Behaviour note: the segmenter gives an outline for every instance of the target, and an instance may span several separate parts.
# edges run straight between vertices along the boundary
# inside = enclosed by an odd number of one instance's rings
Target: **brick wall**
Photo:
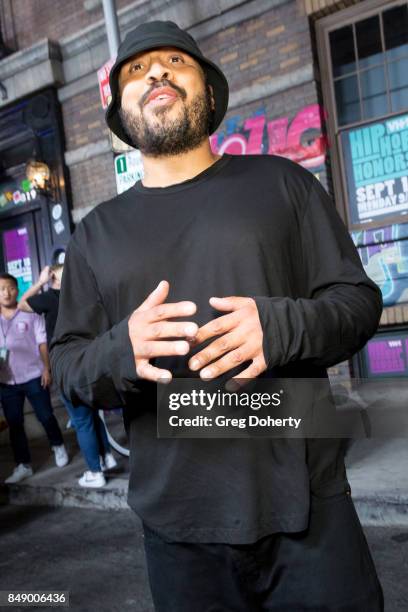
[[[308,22],[298,2],[292,1],[255,18],[251,19],[219,32],[212,36],[200,42],[201,48],[210,58],[221,66],[227,77],[232,90],[284,74],[305,63],[312,61],[312,55]]]
[[[65,133],[66,146],[67,150],[71,150],[99,140],[108,134],[108,129],[104,117],[104,112],[102,108],[98,87],[94,87],[74,97],[67,99],[62,106],[62,110]]]
[[[98,156],[83,162],[76,164],[70,168],[70,174],[73,200],[75,204],[75,209],[87,209],[115,196],[116,194],[116,185],[114,173],[113,158],[111,154],[107,154]]]
[[[70,36],[79,30],[91,25],[103,18],[102,2],[90,2],[87,6],[95,6],[90,10],[85,9],[86,4],[84,0],[1,0],[4,18],[3,33],[6,45],[15,50],[20,50],[30,46],[42,39],[47,38],[57,41],[64,37]],[[117,10],[131,4],[132,0],[116,0]]]
[[[65,135],[66,151],[72,151],[108,137],[109,132],[104,117],[104,110],[102,109],[98,87],[94,87],[65,101],[62,105],[63,124]],[[116,187],[113,163],[113,156],[110,152],[93,158],[86,161],[82,161],[70,167],[70,175],[72,206],[74,210],[73,219],[77,221],[77,210],[94,206],[107,199],[116,195]]]

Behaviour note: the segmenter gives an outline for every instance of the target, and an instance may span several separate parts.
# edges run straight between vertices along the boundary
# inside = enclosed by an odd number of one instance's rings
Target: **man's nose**
[[[164,65],[160,60],[154,60],[151,65],[147,73],[147,78],[150,83],[157,81],[160,81],[164,79],[171,80],[171,71],[168,66]]]

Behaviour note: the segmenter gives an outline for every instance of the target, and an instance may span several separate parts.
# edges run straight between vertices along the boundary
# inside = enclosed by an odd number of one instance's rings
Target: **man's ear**
[[[215,104],[214,91],[212,85],[208,84],[209,92],[210,92],[211,106],[211,110],[214,111],[215,111]]]

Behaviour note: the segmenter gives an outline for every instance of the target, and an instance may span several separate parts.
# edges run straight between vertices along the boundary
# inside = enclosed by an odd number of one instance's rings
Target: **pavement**
[[[75,612],[153,612],[145,563],[141,525],[131,510],[104,510],[61,507],[53,508],[42,506],[8,506],[0,506],[0,590],[61,590],[70,592],[70,609]],[[385,612],[406,612],[408,608],[407,572],[408,568],[408,527],[365,527],[365,532],[385,595]],[[194,612],[194,603],[190,609],[181,612]]]
[[[42,506],[8,506],[0,506],[0,535],[1,545],[0,566],[0,590],[69,591],[69,610],[76,612],[154,612],[149,589],[143,547],[143,537],[140,523],[131,510],[103,510],[61,507],[53,508]],[[17,607],[23,612],[33,608]],[[46,610],[50,607],[33,607],[39,610]],[[13,608],[0,607],[5,610],[17,610]]]
[[[346,457],[347,474],[351,485],[353,499],[361,521],[364,525],[375,525],[379,526],[402,525],[408,526],[408,438],[373,438],[357,440],[353,443]]]

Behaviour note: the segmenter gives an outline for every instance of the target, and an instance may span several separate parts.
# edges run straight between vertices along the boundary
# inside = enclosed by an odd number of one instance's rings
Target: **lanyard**
[[[11,323],[18,313],[18,309],[11,318],[7,320],[9,321],[6,332],[4,331],[3,322],[3,316],[0,316],[0,325],[2,333],[4,340],[4,346],[6,346],[6,342],[7,336],[9,332],[11,327]]]

